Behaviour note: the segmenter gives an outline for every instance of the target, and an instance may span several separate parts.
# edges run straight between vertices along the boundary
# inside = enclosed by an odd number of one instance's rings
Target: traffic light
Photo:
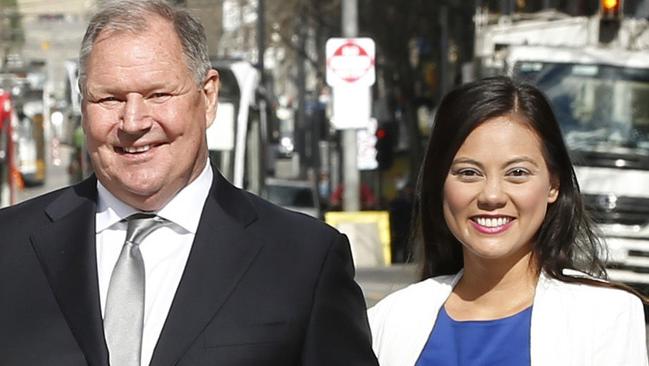
[[[620,13],[621,4],[621,0],[601,0],[602,17],[609,18],[618,18]]]
[[[393,125],[387,124],[377,128],[375,133],[376,139],[375,147],[376,149],[376,158],[378,166],[378,170],[385,170],[389,169],[393,162],[394,145],[395,135]]]
[[[609,43],[616,38],[620,27],[621,17],[622,0],[600,0],[600,10],[599,33],[599,42],[604,43]]]

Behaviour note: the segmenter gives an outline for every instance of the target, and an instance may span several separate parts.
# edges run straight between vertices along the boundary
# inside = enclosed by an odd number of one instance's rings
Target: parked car
[[[262,190],[262,196],[266,199],[280,206],[312,216],[316,218],[322,218],[321,208],[315,183],[307,180],[296,180],[273,178],[266,178],[265,184]]]

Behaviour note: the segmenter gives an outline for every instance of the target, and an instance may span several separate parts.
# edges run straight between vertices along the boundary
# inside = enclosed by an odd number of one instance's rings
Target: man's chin
[[[119,199],[137,209],[144,211],[155,211],[161,208],[169,199],[164,198],[164,193],[160,187],[133,185],[124,185],[115,192],[110,191]]]

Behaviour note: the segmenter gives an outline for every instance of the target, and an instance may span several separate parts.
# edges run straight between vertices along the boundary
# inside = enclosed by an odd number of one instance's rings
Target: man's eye
[[[162,102],[168,100],[171,96],[171,94],[167,93],[159,92],[157,93],[153,93],[149,95],[147,99],[151,100],[155,102]]]
[[[97,103],[107,104],[108,103],[115,103],[119,102],[119,99],[113,96],[109,96],[111,97],[104,97],[97,100]]]

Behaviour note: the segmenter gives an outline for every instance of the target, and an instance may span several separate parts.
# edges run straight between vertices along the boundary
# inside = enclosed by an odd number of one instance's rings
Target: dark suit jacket
[[[206,203],[186,267],[153,355],[150,365],[378,365],[372,353],[363,296],[353,277],[353,267],[347,237],[314,219],[279,208],[231,185],[216,171],[213,185]],[[0,365],[57,366],[108,365],[108,354],[104,339],[97,281],[95,241],[96,181],[94,177],[81,183],[0,211]]]

